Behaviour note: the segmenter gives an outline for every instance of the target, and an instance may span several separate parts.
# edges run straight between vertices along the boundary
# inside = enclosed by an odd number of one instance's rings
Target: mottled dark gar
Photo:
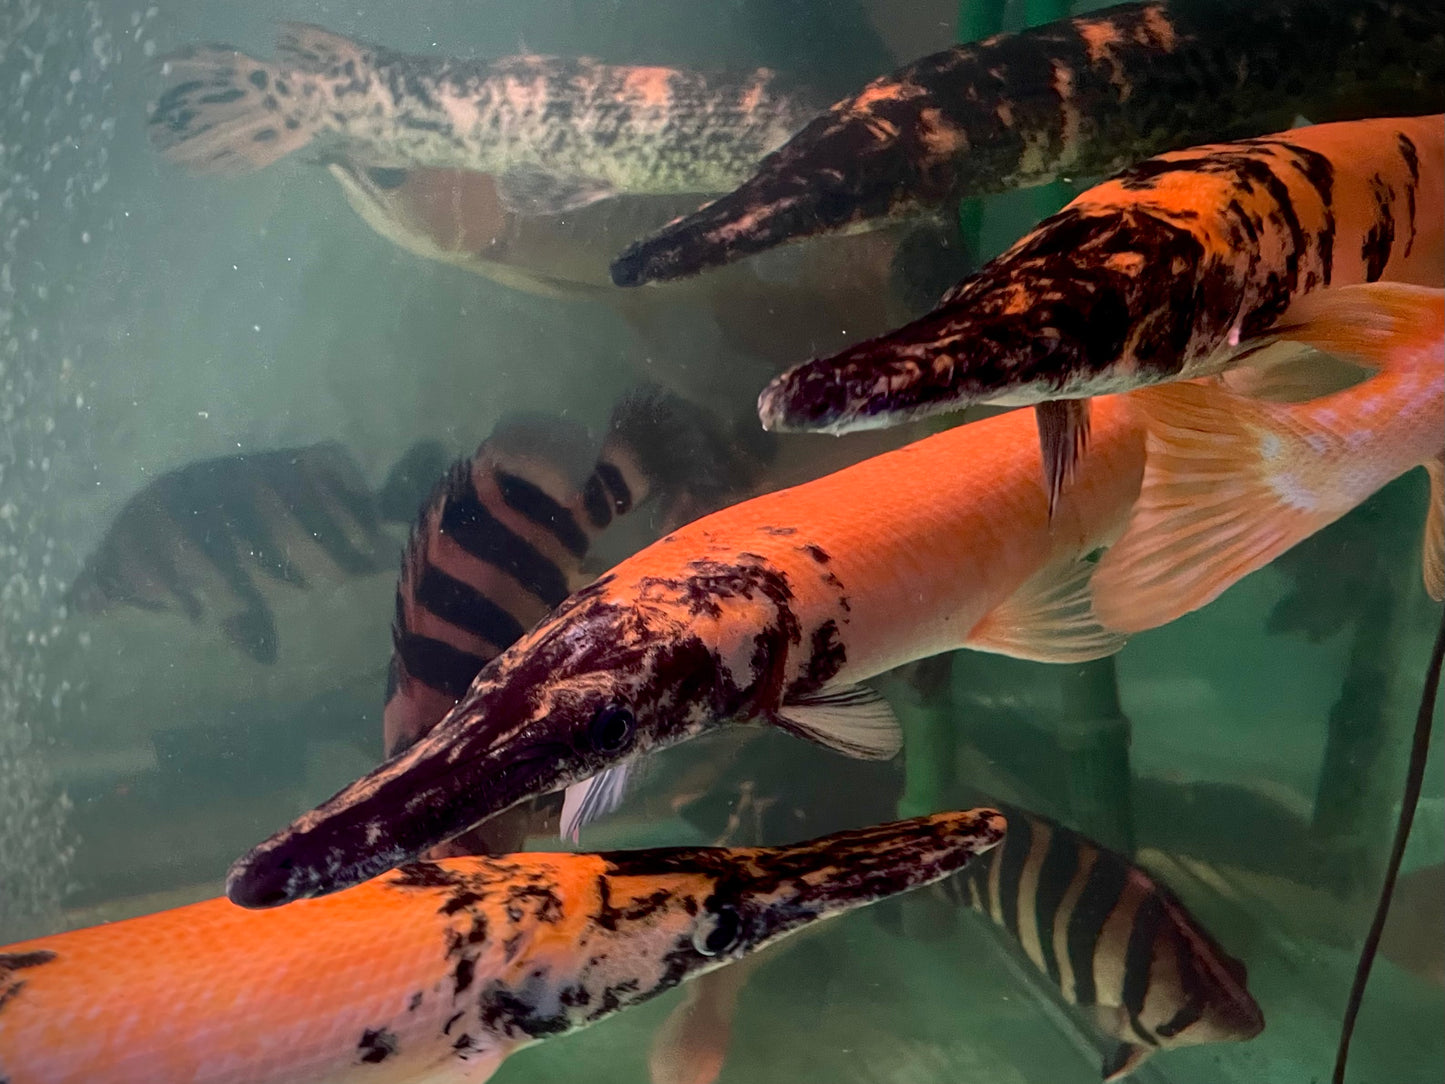
[[[257,61],[228,46],[198,46],[173,56],[163,65],[169,82],[150,119],[151,139],[167,157],[197,172],[243,172],[260,168],[315,142],[367,168],[434,167],[491,173],[508,208],[554,214],[620,193],[713,193],[726,191],[748,175],[765,153],[783,143],[818,106],[782,86],[775,73],[765,70],[718,76],[660,67],[615,66],[584,58],[516,56],[486,62],[410,55],[354,41],[312,25],[285,24],[278,38],[276,62]]]
[[[1445,3],[1440,0],[1269,0],[1180,0],[1125,5],[939,52],[884,76],[815,119],[772,155],[738,189],[630,247],[613,263],[612,277],[620,286],[678,278],[791,241],[952,204],[962,198],[1048,182],[1060,176],[1099,176],[1164,150],[1249,135],[1286,126],[1300,111],[1316,122],[1445,109]]]
[[[1360,120],[1298,128],[1271,136],[1173,151],[1139,163],[1085,192],[945,296],[934,311],[894,332],[796,367],[772,381],[759,398],[765,428],[837,431],[879,427],[976,403],[1037,406],[1051,500],[1055,501],[1087,442],[1089,397],[1215,373],[1254,350],[1292,301],[1318,289],[1384,281],[1438,288],[1445,278],[1445,121],[1437,116]]]
[[[1005,819],[990,809],[945,813],[830,835],[807,843],[771,848],[675,848],[594,854],[521,854],[412,864],[344,893],[277,911],[249,912],[221,899],[0,948],[0,1078],[11,1084],[411,1084],[444,1079],[481,1084],[512,1051],[584,1027],[747,956],[816,922],[939,880],[1003,839]]]

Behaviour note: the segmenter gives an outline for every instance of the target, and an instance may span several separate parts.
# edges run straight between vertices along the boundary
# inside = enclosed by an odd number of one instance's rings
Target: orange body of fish
[[[824,918],[942,879],[1003,838],[1004,819],[992,810],[972,810],[880,825],[777,848],[673,848],[601,854],[520,854],[413,864],[339,895],[278,911],[250,912],[221,899],[0,948],[0,1078],[11,1084],[388,1084],[486,1080],[508,1054],[534,1042],[583,1027],[761,949]]]

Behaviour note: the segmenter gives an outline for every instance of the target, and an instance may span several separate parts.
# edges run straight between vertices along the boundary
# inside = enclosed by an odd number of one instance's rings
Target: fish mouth
[[[587,775],[568,745],[534,740],[521,747],[514,736],[500,742],[476,731],[474,712],[453,716],[416,745],[373,770],[238,859],[227,874],[226,895],[239,906],[258,910],[343,890],[421,856],[431,848],[534,795],[552,790]]]

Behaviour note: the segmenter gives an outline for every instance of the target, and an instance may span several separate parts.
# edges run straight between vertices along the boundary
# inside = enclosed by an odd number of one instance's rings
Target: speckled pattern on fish
[[[285,24],[279,37],[277,62],[257,61],[227,46],[197,46],[166,60],[168,84],[150,119],[151,139],[169,158],[197,172],[239,172],[259,168],[319,139],[319,149],[330,148],[367,167],[454,167],[494,174],[513,199],[538,211],[559,211],[616,193],[709,193],[725,191],[746,177],[765,153],[781,144],[815,109],[785,88],[770,70],[715,76],[670,68],[616,66],[585,58],[518,56],[486,62],[406,55],[300,24]]]
[[[1438,0],[1279,0],[1255,4],[1236,0],[1187,0],[1125,5],[939,52],[884,76],[816,118],[770,157],[740,188],[630,247],[612,265],[619,286],[680,277],[793,240],[954,203],[960,199],[1072,176],[1099,175],[1170,148],[1253,134],[1286,125],[1299,111],[1319,120],[1435,110],[1445,107],[1445,4]]]
[[[773,943],[813,923],[946,877],[1004,837],[1005,819],[990,809],[938,814],[834,835],[792,846],[752,849],[679,848],[598,854],[523,854],[411,864],[343,894],[277,911],[245,911],[222,899],[0,948],[0,1078],[11,1084],[138,1084],[183,1081],[199,1084],[303,1084],[307,1082],[393,1084],[438,1079],[483,1082],[510,1053],[534,1042],[584,1027]]]

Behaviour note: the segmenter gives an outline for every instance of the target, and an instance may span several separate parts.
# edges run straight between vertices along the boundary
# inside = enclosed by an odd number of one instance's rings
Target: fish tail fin
[[[648,383],[626,395],[614,411],[602,455],[604,463],[623,450],[636,462],[647,492],[633,495],[634,506],[647,496],[656,496],[662,504],[665,519],[675,525],[715,510],[756,483],[766,455],[724,428],[713,413],[659,386]]]
[[[1137,391],[1132,398],[1148,420],[1147,457],[1141,492],[1123,536],[1102,557],[1092,584],[1094,613],[1106,627],[1130,633],[1158,627],[1209,603],[1250,572],[1257,570],[1343,513],[1344,507],[1317,499],[1324,487],[1280,475],[1275,465],[1340,458],[1335,449],[1318,447],[1320,441],[1338,444],[1337,438],[1292,427],[1286,410],[1277,405],[1243,399],[1212,383],[1180,383]],[[1290,487],[1299,487],[1298,499],[1291,499]]]
[[[1423,356],[1439,352],[1441,340],[1445,337],[1445,290],[1397,282],[1382,281],[1314,291],[1295,300],[1277,322],[1261,335],[1262,339],[1303,344],[1324,353],[1358,361],[1374,369],[1385,371],[1411,370],[1419,365]]]
[[[1423,576],[1426,589],[1430,597],[1437,602],[1445,600],[1445,452],[1425,464],[1430,480],[1429,499],[1424,535],[1423,554]]]
[[[169,85],[158,100],[147,124],[153,145],[169,160],[197,174],[242,174],[263,168],[308,145],[319,130],[313,109],[303,108],[299,90],[281,69],[225,46],[204,44],[167,57],[161,67]]]

